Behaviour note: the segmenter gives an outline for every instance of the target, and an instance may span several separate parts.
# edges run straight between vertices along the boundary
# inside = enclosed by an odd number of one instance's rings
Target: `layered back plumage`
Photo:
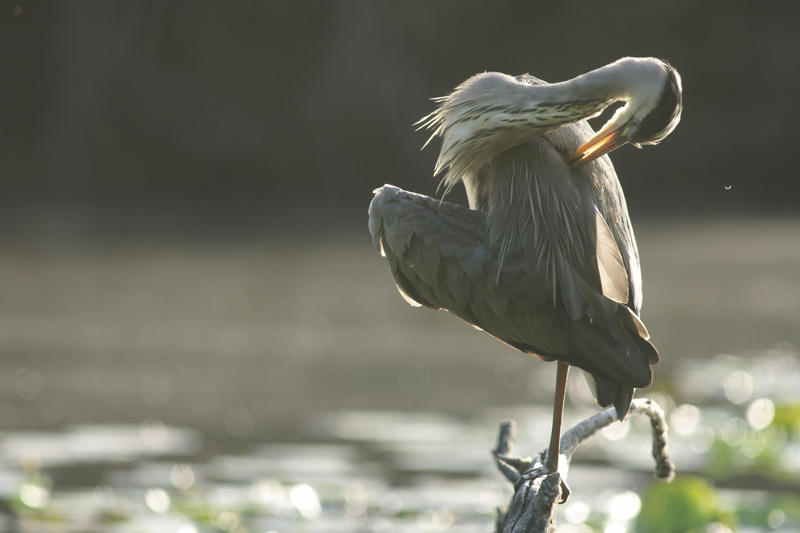
[[[641,276],[638,253],[622,191],[610,160],[604,157],[582,167],[570,169],[565,157],[590,138],[594,133],[586,122],[578,122],[582,116],[590,116],[601,111],[611,100],[588,101],[571,110],[575,122],[563,127],[565,107],[540,101],[538,106],[543,120],[528,119],[522,127],[519,116],[531,110],[531,94],[524,92],[525,87],[548,85],[529,75],[515,77],[489,73],[471,78],[442,100],[436,112],[429,116],[426,125],[443,138],[437,171],[446,171],[443,183],[446,191],[461,181],[465,185],[471,208],[486,211],[491,243],[501,241],[501,262],[512,247],[525,247],[533,264],[544,268],[554,292],[559,285],[563,293],[580,291],[571,269],[591,285],[593,280],[601,283],[603,272],[597,272],[596,258],[610,260],[608,294],[628,305],[638,314],[641,307]],[[598,223],[602,237],[606,226],[613,240],[598,247]],[[566,302],[580,300],[578,294],[562,294]],[[622,259],[623,269],[612,267],[617,254]],[[493,99],[486,102],[486,93]]]
[[[642,299],[639,257],[622,190],[607,153],[626,142],[657,143],[673,130],[681,115],[681,90],[679,74],[667,64],[654,58],[625,58],[565,82],[550,85],[529,75],[513,77],[497,73],[482,73],[467,80],[439,102],[437,109],[419,123],[443,139],[435,173],[442,173],[445,193],[460,182],[465,185],[471,210],[387,186],[377,190],[370,208],[370,229],[376,246],[386,257],[398,287],[409,302],[437,309],[445,309],[525,353],[587,370],[596,386],[595,395],[601,405],[614,404],[620,419],[626,415],[635,388],[648,387],[653,376],[650,368],[659,358],[639,317]],[[616,101],[626,102],[596,135],[585,121]],[[560,392],[563,396],[566,373],[559,370]],[[551,455],[557,456],[557,439],[551,442]]]

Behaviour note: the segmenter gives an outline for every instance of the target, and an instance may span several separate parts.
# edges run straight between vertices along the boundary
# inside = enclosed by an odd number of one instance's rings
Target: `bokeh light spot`
[[[241,515],[235,511],[229,510],[222,510],[217,516],[215,522],[223,531],[232,531],[236,529],[241,522]]]
[[[452,525],[454,521],[454,517],[453,513],[449,510],[444,508],[433,512],[430,517],[432,526],[438,530],[446,530]]]
[[[168,436],[167,430],[163,423],[152,420],[148,420],[140,425],[139,432],[141,440],[149,447],[158,450],[166,449]]]
[[[47,488],[37,484],[27,483],[21,486],[19,490],[19,497],[23,504],[32,508],[41,508],[47,503],[49,496],[49,491]]]
[[[104,508],[108,508],[114,503],[116,499],[116,495],[114,491],[110,486],[106,485],[100,485],[95,488],[93,494],[93,498],[96,504]]]
[[[783,449],[786,445],[788,440],[789,434],[785,427],[781,425],[771,425],[765,429],[764,433],[767,440],[767,448],[774,452]]]
[[[368,493],[362,482],[353,481],[346,486],[344,492],[345,511],[348,516],[361,516],[366,514],[369,502]]]
[[[318,517],[321,513],[321,506],[315,490],[307,484],[301,484],[293,487],[290,492],[290,499],[292,503],[303,517],[307,519],[313,519]]]
[[[576,501],[568,504],[564,511],[565,520],[572,524],[582,524],[588,519],[591,511],[590,505],[585,502],[580,501]]]
[[[682,435],[688,435],[697,427],[700,417],[700,411],[696,406],[689,404],[683,404],[676,408],[672,413],[670,417],[670,426]]]
[[[617,522],[612,521],[605,526],[602,533],[627,533],[627,529],[623,523]]]
[[[195,481],[195,475],[193,470],[189,465],[183,464],[175,464],[170,471],[170,481],[176,488],[182,491],[186,491],[194,485]]]
[[[782,526],[785,520],[785,513],[780,509],[774,509],[769,512],[767,517],[767,521],[768,525],[774,529]]]
[[[168,493],[162,489],[158,488],[149,488],[144,495],[145,505],[152,511],[159,514],[163,514],[169,510],[171,503],[171,499]]]
[[[741,404],[748,400],[752,394],[754,385],[752,377],[749,373],[742,371],[735,371],[726,380],[724,384],[724,392],[729,401],[735,404]]]
[[[749,430],[746,434],[741,444],[741,450],[744,455],[751,458],[756,457],[764,451],[766,444],[766,439],[762,431],[754,430]]]
[[[266,510],[270,510],[281,507],[288,503],[288,495],[286,490],[282,484],[278,481],[273,479],[263,479],[253,482],[248,491],[248,500],[260,508]]]
[[[743,442],[747,434],[748,429],[746,421],[738,417],[735,417],[728,420],[723,427],[721,432],[724,442],[730,446],[737,446]]]
[[[641,501],[638,495],[631,491],[620,492],[609,497],[606,506],[607,511],[610,518],[615,521],[626,521],[635,517],[639,514],[641,507]]]
[[[690,448],[697,453],[704,453],[711,449],[716,439],[715,432],[711,427],[705,426],[698,426],[690,436]]]
[[[382,496],[379,503],[379,507],[384,514],[393,516],[398,514],[403,508],[403,501],[399,494],[392,492],[388,492]]]
[[[767,398],[760,398],[751,403],[746,412],[746,419],[750,426],[759,430],[766,428],[771,424],[775,414],[775,407],[773,402]]]

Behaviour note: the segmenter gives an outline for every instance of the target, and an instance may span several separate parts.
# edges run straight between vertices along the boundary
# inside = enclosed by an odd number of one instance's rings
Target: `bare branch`
[[[521,458],[507,457],[512,451],[516,436],[516,422],[512,420],[501,422],[496,448],[492,451],[495,458],[496,464],[498,468],[501,472],[512,484],[517,482],[521,476],[521,472],[524,472],[530,466],[527,462],[524,470],[520,470],[520,465],[526,461]]]
[[[675,466],[670,457],[668,451],[668,427],[664,412],[657,403],[649,399],[642,399],[640,400],[634,400],[631,410],[632,414],[643,414],[648,416],[651,421],[653,444],[652,454],[656,462],[656,467],[655,476],[668,482],[674,478],[675,472]]]
[[[614,409],[610,408],[581,422],[565,432],[560,441],[559,471],[522,483],[514,494],[507,514],[499,510],[495,526],[496,533],[542,533],[551,531],[554,524],[555,506],[560,501],[562,476],[565,481],[573,452],[582,442],[617,420]],[[655,476],[668,481],[674,477],[674,466],[668,454],[668,428],[663,410],[651,399],[639,399],[633,401],[628,415],[642,414],[650,417],[653,437],[653,455],[656,463]],[[534,458],[510,457],[514,445],[516,425],[512,420],[501,423],[497,446],[493,452],[499,469],[508,480],[516,484],[525,471],[542,466],[546,456],[546,449]]]

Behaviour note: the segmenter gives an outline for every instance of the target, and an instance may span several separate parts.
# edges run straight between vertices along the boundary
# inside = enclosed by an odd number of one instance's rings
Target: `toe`
[[[566,502],[571,493],[571,492],[567,484],[564,480],[562,475],[561,480],[561,499],[558,504],[562,504]]]

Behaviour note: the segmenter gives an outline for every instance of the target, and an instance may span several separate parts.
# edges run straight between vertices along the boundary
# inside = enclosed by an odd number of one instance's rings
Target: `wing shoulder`
[[[487,265],[491,259],[491,252],[482,245],[486,214],[387,185],[376,190],[369,211],[369,225],[376,250],[386,257],[398,288],[418,304],[436,308],[445,308],[463,317],[472,285],[485,278]]]
[[[570,352],[568,316],[547,297],[546,275],[532,267],[522,249],[514,249],[499,262],[499,244],[491,245],[487,229],[486,214],[387,185],[376,190],[370,209],[370,230],[377,250],[385,255],[399,289],[409,299],[417,304],[439,309],[445,309],[518,349],[541,355]]]

